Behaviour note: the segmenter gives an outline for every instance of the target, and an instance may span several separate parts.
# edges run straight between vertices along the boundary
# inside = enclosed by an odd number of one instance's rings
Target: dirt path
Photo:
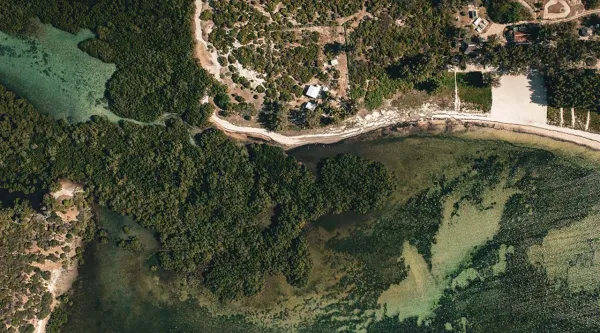
[[[587,113],[587,115],[585,129],[585,131],[588,131],[589,129],[591,115],[589,110]]]
[[[536,19],[536,13],[534,9],[524,0],[518,0],[519,3],[528,10],[532,18]]]
[[[202,0],[195,0],[195,9],[194,18],[192,26],[193,33],[195,37],[196,43],[194,53],[194,57],[200,61],[201,66],[211,74],[218,80],[220,80],[220,73],[221,67],[217,60],[218,56],[216,52],[210,52],[208,49],[208,43],[203,36],[202,22],[200,19],[200,15],[202,11],[204,3]]]
[[[507,24],[506,23],[505,27],[524,24],[549,24],[562,23],[571,21],[579,19],[579,18],[594,14],[600,14],[600,9],[596,9],[592,10],[587,10],[581,13],[574,15],[573,16],[561,19],[548,19],[528,21],[521,21],[513,23]]]
[[[564,127],[564,109],[562,108],[560,108],[560,127]]]
[[[457,77],[457,73],[455,69],[454,74],[455,92],[455,97],[454,95],[455,100],[454,105],[454,110],[455,112],[459,112],[460,110],[460,100],[458,90]]]

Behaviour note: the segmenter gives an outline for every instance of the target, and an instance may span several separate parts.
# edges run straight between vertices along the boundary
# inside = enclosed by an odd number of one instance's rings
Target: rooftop
[[[308,110],[312,110],[311,111],[316,109],[317,106],[318,105],[309,101],[305,104],[305,108]]]
[[[306,93],[306,96],[313,98],[318,98],[322,88],[318,85],[310,85]]]

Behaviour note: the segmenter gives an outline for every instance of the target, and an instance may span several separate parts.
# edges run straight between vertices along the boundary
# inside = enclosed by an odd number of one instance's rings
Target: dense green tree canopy
[[[3,163],[0,184],[10,191],[32,192],[47,188],[56,178],[65,178],[84,183],[93,199],[117,212],[131,216],[158,234],[163,246],[159,260],[163,267],[200,278],[203,273],[207,286],[224,299],[254,294],[261,289],[264,274],[286,274],[289,282],[300,287],[305,281],[311,266],[301,230],[306,223],[326,213],[353,210],[362,212],[382,206],[393,187],[393,177],[381,164],[347,156],[326,160],[316,176],[278,148],[266,145],[240,146],[217,130],[208,130],[196,136],[194,144],[190,143],[188,127],[178,119],[168,120],[166,126],[140,126],[129,122],[111,123],[100,116],[87,123],[71,125],[39,115],[28,103],[3,89],[0,96],[5,102],[1,104],[0,127],[5,147],[0,154]],[[120,241],[120,246],[134,250],[138,248],[135,238]],[[17,169],[19,177],[14,176]]]

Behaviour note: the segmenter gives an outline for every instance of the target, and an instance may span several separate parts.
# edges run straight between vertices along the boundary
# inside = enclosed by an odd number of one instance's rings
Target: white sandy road
[[[544,124],[526,124],[496,120],[485,115],[464,114],[449,112],[434,114],[430,119],[435,121],[456,120],[464,123],[493,125],[496,129],[533,134],[573,143],[591,148],[595,150],[600,150],[600,134],[591,133],[572,129]],[[324,133],[293,136],[287,136],[257,128],[241,127],[232,124],[214,115],[210,120],[227,133],[235,133],[272,141],[281,145],[288,149],[308,144],[326,144],[333,143],[377,129],[393,125],[400,121],[395,118],[386,118],[380,123],[369,127],[346,129],[341,128],[335,131]]]

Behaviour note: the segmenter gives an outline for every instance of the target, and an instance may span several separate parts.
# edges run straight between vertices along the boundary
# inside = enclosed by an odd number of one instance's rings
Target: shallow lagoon
[[[116,65],[104,63],[77,48],[79,43],[95,36],[90,30],[82,30],[74,35],[55,28],[48,24],[38,24],[33,38],[21,38],[5,34],[0,31],[0,83],[20,95],[26,98],[42,113],[49,114],[59,119],[66,119],[72,122],[79,122],[88,120],[92,115],[102,115],[108,117],[112,122],[121,119],[109,111],[104,96],[106,83],[116,70]]]
[[[242,301],[223,305],[216,304],[198,286],[184,297],[178,291],[180,282],[165,272],[152,271],[156,246],[151,234],[127,219],[101,210],[99,220],[112,236],[109,244],[91,244],[75,292],[75,305],[66,331],[113,332],[334,332],[473,331],[499,332],[512,331],[593,331],[600,326],[598,312],[597,278],[599,249],[585,244],[597,244],[600,232],[587,224],[599,220],[597,190],[588,184],[599,179],[597,168],[581,159],[562,157],[554,160],[547,152],[498,141],[486,141],[458,135],[421,135],[410,137],[377,137],[354,139],[335,145],[315,145],[300,148],[289,153],[313,169],[320,158],[350,152],[381,161],[396,172],[399,187],[384,211],[362,215],[348,214],[323,218],[311,224],[306,232],[314,265],[309,285],[302,289],[291,288],[279,277],[268,277],[264,292]],[[458,177],[462,184],[439,199],[441,222],[428,256],[421,241],[403,238],[400,226],[407,218],[406,203],[419,192],[438,187],[441,175],[449,181]],[[148,251],[138,254],[129,253],[114,246],[116,238],[124,236],[120,230],[123,224],[131,225],[133,233],[146,241]],[[471,162],[494,155],[507,157],[495,185],[486,183],[492,177],[476,178],[479,173],[489,171],[489,166],[473,172]],[[463,197],[478,190],[478,180],[486,184],[481,203],[465,201]],[[567,252],[554,245],[562,242],[561,234],[570,236]],[[514,204],[515,199],[529,198],[527,204]],[[580,258],[575,268],[568,268],[574,257]],[[565,278],[573,292],[561,288]],[[517,220],[506,212],[509,202]],[[547,233],[546,221],[557,224]],[[569,206],[583,215],[575,218]],[[364,281],[365,285],[357,287],[353,281]],[[562,194],[545,197],[550,192]],[[577,294],[583,288],[588,294]],[[375,233],[385,238],[372,238]],[[531,211],[518,212],[525,207]]]

